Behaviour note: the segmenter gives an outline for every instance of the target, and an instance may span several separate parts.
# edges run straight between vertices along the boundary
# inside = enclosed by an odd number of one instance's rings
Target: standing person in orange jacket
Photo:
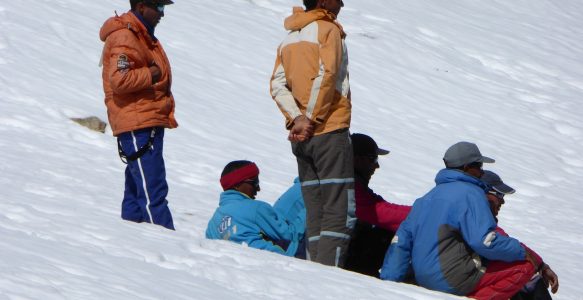
[[[174,100],[171,91],[172,76],[169,61],[160,43],[154,34],[154,29],[164,15],[165,5],[173,4],[172,0],[130,0],[131,10],[119,16],[110,17],[103,25],[100,31],[100,39],[105,42],[102,55],[103,68],[102,75],[105,98],[109,121],[114,135],[118,140],[118,149],[121,159],[128,164],[125,171],[125,188],[121,215],[124,220],[153,223],[173,230],[174,226],[166,197],[168,192],[163,157],[163,140],[165,128],[176,128],[178,124],[174,117]]]
[[[300,180],[307,213],[307,228],[309,259],[327,265],[343,267],[355,220],[354,211],[354,179],[351,144],[349,134],[351,115],[350,91],[348,79],[348,58],[344,39],[346,35],[336,18],[344,4],[342,0],[304,0],[305,10],[300,7],[295,7],[292,15],[285,20],[284,26],[290,32],[278,48],[276,61],[270,84],[272,96],[286,119],[286,127],[290,130],[288,138],[292,144],[292,150],[297,160]]]

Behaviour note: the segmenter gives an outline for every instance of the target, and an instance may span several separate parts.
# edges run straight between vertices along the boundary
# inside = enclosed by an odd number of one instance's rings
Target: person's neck
[[[157,41],[157,39],[154,34],[155,30],[155,28],[148,23],[138,11],[134,10],[131,11],[146,28],[152,40]]]
[[[355,179],[362,183],[363,184],[368,187],[370,180],[370,178],[367,179],[363,176],[356,170],[354,171],[355,177]]]

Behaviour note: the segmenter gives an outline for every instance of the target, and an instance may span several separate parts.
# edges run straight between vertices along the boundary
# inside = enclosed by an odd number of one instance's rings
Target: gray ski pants
[[[348,129],[342,129],[336,131],[316,136],[305,142],[297,143],[292,143],[292,150],[297,159],[303,197],[306,205],[308,249],[309,259],[325,265],[343,267],[355,220],[353,153]]]

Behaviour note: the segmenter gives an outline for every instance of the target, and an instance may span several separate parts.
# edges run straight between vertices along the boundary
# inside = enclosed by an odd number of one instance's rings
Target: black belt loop
[[[123,150],[122,147],[120,139],[118,137],[118,153],[120,157],[120,160],[125,164],[127,164],[129,160],[130,161],[134,161],[136,160],[145,154],[153,145],[154,137],[155,137],[156,129],[157,128],[153,127],[148,141],[147,144],[142,147],[136,152],[133,154],[128,156]]]

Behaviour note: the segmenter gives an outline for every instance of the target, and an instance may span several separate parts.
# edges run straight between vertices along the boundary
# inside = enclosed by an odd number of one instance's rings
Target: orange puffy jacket
[[[131,12],[110,18],[105,22],[100,31],[100,39],[105,42],[102,55],[103,69],[102,75],[105,98],[109,120],[114,136],[129,131],[150,127],[157,127],[174,128],[178,126],[174,116],[175,103],[171,91],[171,71],[169,61],[159,41],[154,41],[141,21]],[[154,64],[161,69],[161,76],[158,82],[152,85],[152,77],[148,67]]]

